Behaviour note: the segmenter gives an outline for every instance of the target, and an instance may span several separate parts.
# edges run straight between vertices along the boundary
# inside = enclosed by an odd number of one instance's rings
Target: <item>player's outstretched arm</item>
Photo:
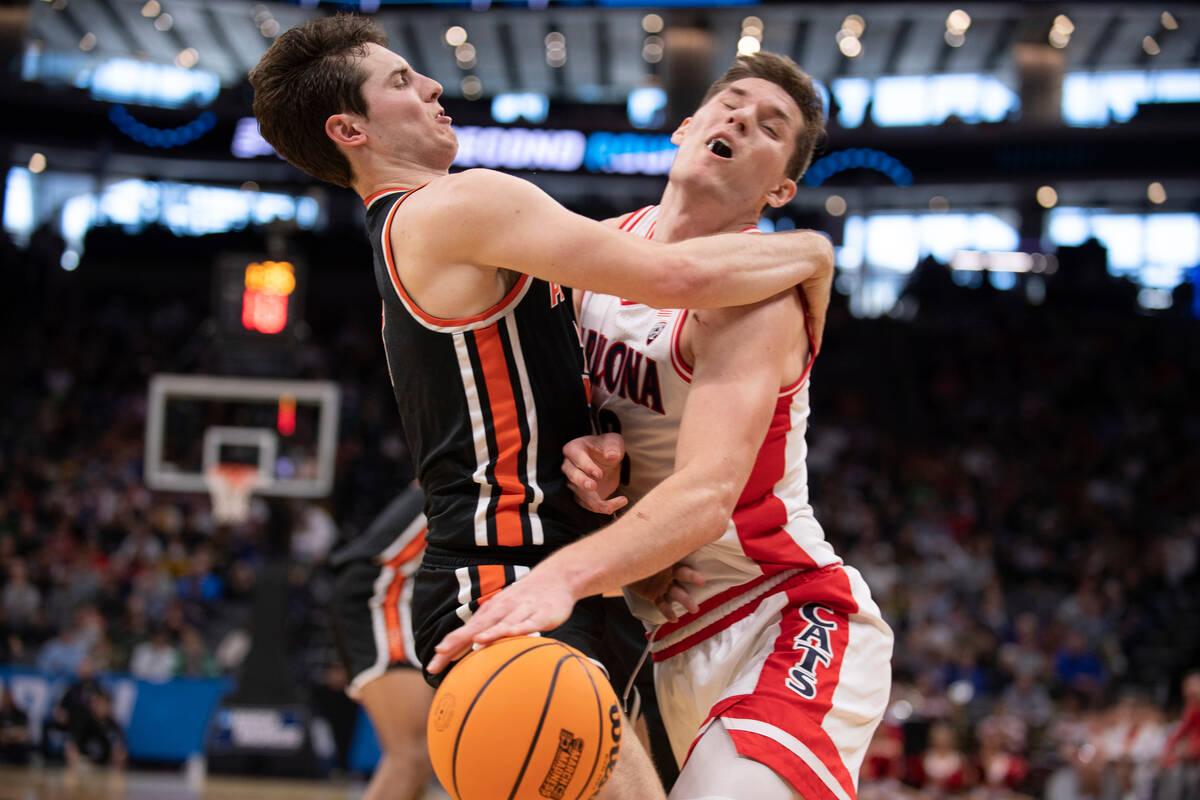
[[[703,333],[696,337],[693,382],[682,420],[676,454],[676,471],[611,525],[555,552],[523,578],[488,600],[464,626],[444,638],[427,669],[437,672],[475,643],[487,643],[503,637],[551,629],[565,621],[577,599],[611,590],[658,573],[723,534],[767,431],[792,347],[802,338],[803,320],[794,297],[787,293],[755,306],[700,312],[694,322]]]
[[[530,182],[488,170],[469,170],[432,183],[406,212],[409,229],[428,229],[440,262],[515,270],[569,286],[625,297],[658,307],[706,308],[754,303],[833,270],[832,249],[824,235],[808,231],[753,237],[725,234],[666,244],[631,236],[568,211]]]

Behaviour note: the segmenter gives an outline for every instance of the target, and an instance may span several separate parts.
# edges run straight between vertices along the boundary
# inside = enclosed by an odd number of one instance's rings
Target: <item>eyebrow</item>
[[[792,120],[783,108],[773,103],[768,103],[767,108],[768,116],[773,118],[777,117],[787,122],[791,122]],[[739,87],[730,86],[726,89],[739,97],[744,98],[748,96],[747,92]]]
[[[408,65],[403,67],[400,67],[393,70],[386,76],[385,83],[389,83],[398,75],[403,78],[409,71]]]

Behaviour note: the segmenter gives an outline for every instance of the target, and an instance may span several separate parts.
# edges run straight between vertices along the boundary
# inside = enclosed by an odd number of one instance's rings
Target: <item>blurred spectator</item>
[[[189,677],[217,677],[220,673],[220,669],[214,657],[207,647],[203,637],[195,627],[188,626],[184,628],[180,638],[180,644],[177,650],[177,658],[173,674]]]
[[[27,567],[21,558],[15,557],[9,562],[8,579],[2,594],[3,611],[8,624],[14,628],[19,629],[31,623],[41,603],[41,595],[37,588],[29,582]]]
[[[85,759],[88,763],[123,768],[127,762],[127,751],[124,731],[113,716],[111,701],[106,691],[101,689],[89,694],[87,712],[81,715],[71,729],[64,746],[64,756],[69,767],[78,767]]]
[[[90,649],[84,630],[74,625],[63,630],[43,645],[38,653],[36,664],[39,670],[54,675],[77,673],[88,654]]]
[[[1005,690],[1002,696],[1005,707],[1022,720],[1027,728],[1040,730],[1048,724],[1054,711],[1054,707],[1049,692],[1036,678],[1034,673],[1026,668],[1016,671],[1014,680]]]
[[[1011,730],[1005,730],[1006,726],[999,715],[993,715],[982,722],[977,729],[979,744],[977,760],[980,783],[994,789],[1017,789],[1024,783],[1029,771],[1029,764],[1018,754],[1023,750],[1024,740],[1023,723],[1019,741],[1014,737]]]
[[[1185,704],[1180,720],[1165,742],[1162,751],[1161,762],[1165,770],[1161,778],[1160,797],[1164,800],[1179,800],[1200,797],[1200,669],[1186,674],[1183,683],[1183,692]]]
[[[136,645],[133,649],[130,660],[129,669],[133,677],[160,684],[173,678],[179,657],[179,653],[171,642],[170,635],[165,627],[156,628],[151,638]]]
[[[914,762],[910,780],[922,788],[942,792],[957,792],[974,785],[971,763],[959,747],[958,738],[952,726],[944,721],[931,725],[929,732],[929,746]]]
[[[1096,695],[1103,686],[1104,676],[1104,668],[1098,654],[1089,648],[1085,636],[1078,631],[1072,631],[1067,634],[1065,642],[1055,657],[1055,677],[1067,688],[1090,695]]]
[[[32,742],[30,734],[28,716],[16,703],[8,687],[4,686],[0,691],[0,764],[23,764],[28,763],[32,749]]]

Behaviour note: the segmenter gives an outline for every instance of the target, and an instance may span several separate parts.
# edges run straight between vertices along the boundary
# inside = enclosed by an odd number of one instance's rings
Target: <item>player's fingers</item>
[[[600,452],[590,440],[597,437],[582,437],[566,443],[563,448],[564,461],[572,463],[578,469],[596,479],[600,479],[603,475],[603,470],[597,462],[597,457]]]
[[[702,572],[684,564],[678,564],[674,567],[673,574],[674,580],[683,583],[688,583],[697,586],[702,586],[706,583],[706,579]]]
[[[597,488],[596,481],[586,472],[570,460],[564,460],[560,469],[568,480],[568,485],[573,487],[577,486],[582,489],[593,491]]]
[[[695,600],[682,585],[676,582],[667,588],[666,595],[667,599],[681,605],[690,613],[699,613],[699,606]]]
[[[597,509],[592,509],[603,514],[611,514],[628,504],[628,499],[623,496],[616,496],[600,502]]]
[[[678,616],[675,612],[670,602],[663,596],[655,600],[655,606],[668,622],[674,622],[678,620]]]
[[[597,449],[604,459],[610,464],[615,463],[621,459],[625,453],[625,446],[623,438],[619,433],[610,432],[598,436]]]
[[[601,500],[594,491],[587,491],[579,489],[573,485],[568,484],[569,489],[575,497],[577,503],[584,508],[589,511],[600,514],[613,513],[605,510],[605,501]]]

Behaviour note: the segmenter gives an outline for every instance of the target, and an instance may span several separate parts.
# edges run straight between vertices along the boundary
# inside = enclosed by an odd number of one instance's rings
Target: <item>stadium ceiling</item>
[[[442,82],[448,96],[461,96],[463,77],[477,75],[487,96],[510,91],[539,91],[556,98],[584,102],[623,102],[629,91],[672,75],[681,62],[672,55],[702,42],[703,59],[692,58],[681,68],[693,71],[686,82],[703,85],[720,73],[737,52],[746,17],[760,18],[762,48],[788,55],[819,79],[948,73],[991,73],[1016,80],[1019,43],[1046,44],[1058,14],[1067,15],[1070,27],[1065,48],[1041,47],[1043,53],[1060,53],[1064,71],[1200,68],[1200,4],[1078,2],[1059,4],[1029,2],[774,4],[726,7],[619,7],[596,5],[551,6],[536,10],[508,5],[481,11],[441,4],[382,4],[373,15],[388,32],[392,46],[419,70]],[[352,3],[255,3],[230,0],[32,0],[25,41],[44,57],[85,58],[98,63],[112,58],[129,57],[165,64],[189,62],[219,75],[223,87],[238,86],[277,32]],[[644,17],[653,12],[661,16],[667,57],[660,63],[647,62]],[[851,13],[862,17],[861,54],[851,59],[839,50],[839,33]],[[445,34],[453,25],[464,28],[475,60],[461,65]],[[957,48],[948,41],[948,14],[958,7],[971,16]],[[548,34],[558,32],[565,47],[549,58]]]

